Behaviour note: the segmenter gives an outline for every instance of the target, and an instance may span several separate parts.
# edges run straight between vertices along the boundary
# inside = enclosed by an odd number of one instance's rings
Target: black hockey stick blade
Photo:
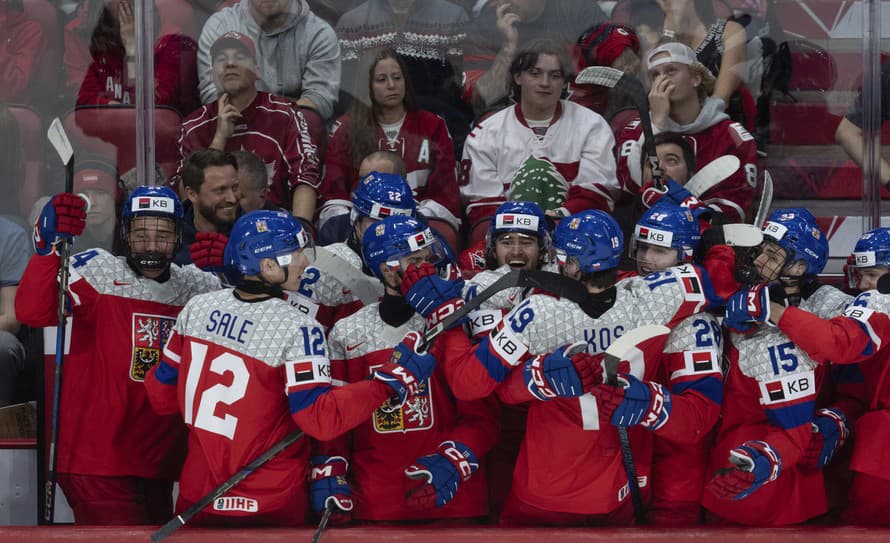
[[[330,518],[334,510],[335,506],[331,503],[326,505],[324,513],[319,523],[316,531],[312,540],[312,543],[318,543],[328,524]]]
[[[434,338],[455,325],[468,314],[476,309],[485,301],[498,292],[510,288],[536,288],[579,303],[587,293],[586,288],[579,282],[557,273],[540,270],[512,270],[501,277],[466,303],[462,307],[434,326],[428,329],[424,334],[420,350],[425,351]]]
[[[183,526],[198,513],[216,500],[221,497],[255,471],[303,436],[303,430],[295,429],[277,442],[250,463],[240,469],[233,475],[182,513],[175,516],[158,530],[151,535],[151,542],[157,543],[169,536]]]

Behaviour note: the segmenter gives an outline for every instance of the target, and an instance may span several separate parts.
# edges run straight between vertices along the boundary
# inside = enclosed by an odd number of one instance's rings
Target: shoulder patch
[[[755,138],[738,122],[732,122],[729,127],[731,131],[735,132],[735,137],[741,142],[751,141]]]

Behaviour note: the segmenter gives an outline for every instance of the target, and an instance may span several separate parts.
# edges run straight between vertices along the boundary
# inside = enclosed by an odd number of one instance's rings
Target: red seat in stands
[[[128,105],[112,105],[108,106],[79,106],[67,114],[63,123],[76,151],[83,151],[106,157],[116,164],[119,172],[123,175],[137,165],[136,140],[137,120],[135,107]],[[174,174],[179,157],[177,141],[180,134],[181,117],[175,109],[158,105],[155,110],[155,160],[168,178]]]
[[[42,179],[42,170],[44,162],[43,152],[45,139],[42,119],[34,110],[27,106],[21,105],[11,105],[7,107],[15,118],[19,126],[24,155],[25,167],[25,176],[24,183],[20,188],[18,205],[22,217],[27,217],[33,204],[43,192]]]

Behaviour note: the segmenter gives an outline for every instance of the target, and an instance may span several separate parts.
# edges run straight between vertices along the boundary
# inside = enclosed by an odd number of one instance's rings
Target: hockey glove
[[[682,185],[671,179],[667,179],[665,183],[665,190],[659,190],[651,185],[645,187],[642,192],[641,196],[643,204],[647,207],[652,207],[658,202],[666,202],[683,207],[688,208],[696,218],[709,211],[706,205]]]
[[[426,319],[427,327],[431,328],[437,324],[464,305],[462,294],[463,281],[448,281],[438,276],[435,267],[429,263],[424,263],[419,267],[412,265],[405,270],[402,277],[401,290],[407,302],[420,314]]]
[[[353,508],[353,503],[350,487],[346,478],[348,470],[348,462],[342,456],[314,456],[311,460],[311,466],[309,480],[310,503],[314,512],[319,514],[323,513],[329,504],[336,507],[335,512],[350,512]]]
[[[195,236],[195,240],[189,247],[189,251],[192,262],[203,271],[216,272],[224,271],[224,253],[228,238],[222,234],[214,232],[197,232]]]
[[[614,426],[625,427],[640,425],[651,430],[656,430],[660,428],[669,420],[672,404],[672,398],[670,392],[657,383],[649,381],[641,381],[629,374],[617,374],[618,386],[606,385],[596,386],[595,395],[599,399],[601,417],[608,417]]]
[[[34,228],[33,237],[35,251],[38,255],[45,256],[55,253],[59,243],[64,242],[71,243],[75,236],[79,236],[85,228],[86,220],[85,202],[80,196],[70,193],[59,193],[46,202],[38,218]]]
[[[721,499],[741,500],[750,495],[763,485],[776,480],[781,472],[781,460],[777,452],[768,444],[762,441],[746,441],[739,447],[731,450],[729,460],[732,466],[721,470],[707,485],[708,489]]]
[[[556,397],[577,397],[582,395],[593,387],[601,377],[602,372],[601,365],[595,362],[595,357],[579,351],[587,344],[582,342],[564,346],[554,352],[547,355],[540,355],[527,361],[524,366],[524,376],[526,385],[530,393],[536,398],[542,401],[546,401]],[[595,371],[600,367],[599,376]]]
[[[822,469],[830,462],[835,454],[844,444],[849,436],[849,429],[846,416],[838,409],[823,408],[817,411],[812,424],[813,433],[807,449],[802,460],[802,465]]]
[[[400,400],[400,403],[404,403],[409,395],[416,395],[421,392],[426,385],[426,381],[432,374],[435,368],[436,360],[431,354],[418,352],[422,337],[417,331],[407,333],[400,343],[395,347],[389,362],[384,364],[374,372],[373,378],[381,381],[391,387]]]
[[[439,445],[438,451],[433,454],[421,457],[405,470],[406,476],[418,483],[409,490],[406,496],[406,504],[413,509],[429,509],[433,507],[442,508],[453,499],[461,482],[467,481],[478,468],[479,464],[477,457],[466,445],[456,441],[445,441]]]
[[[766,285],[762,284],[747,289],[743,289],[730,296],[728,300],[724,324],[730,329],[738,333],[747,334],[753,332],[757,323],[765,323],[773,326],[769,323],[770,311],[770,303],[769,290]]]

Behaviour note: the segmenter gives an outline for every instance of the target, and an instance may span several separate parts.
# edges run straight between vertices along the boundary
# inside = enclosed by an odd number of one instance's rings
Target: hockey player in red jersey
[[[763,229],[764,241],[754,259],[754,266],[763,282],[779,281],[770,288],[760,285],[736,293],[728,300],[725,324],[732,331],[726,354],[730,365],[726,378],[722,418],[712,457],[712,466],[717,472],[707,485],[703,500],[704,507],[723,521],[746,524],[775,526],[803,522],[827,512],[822,471],[807,458],[813,439],[811,424],[825,415],[846,427],[845,417],[857,410],[856,390],[862,386],[845,375],[835,375],[834,387],[839,391],[850,389],[850,394],[837,394],[828,405],[815,404],[831,383],[826,366],[816,364],[807,345],[796,342],[773,324],[756,326],[769,320],[770,298],[827,319],[839,315],[852,297],[830,286],[821,285],[815,276],[822,271],[828,256],[828,242],[811,213],[802,207],[774,210]],[[816,412],[817,407],[825,407],[829,410]]]
[[[282,290],[296,288],[314,253],[311,239],[299,221],[285,212],[255,211],[237,220],[225,250],[225,263],[239,278],[236,287],[196,297],[184,308],[171,333],[161,362],[145,381],[153,407],[158,413],[180,413],[189,429],[188,453],[182,471],[177,511],[189,507],[298,426],[314,438],[329,440],[364,422],[374,409],[389,400],[395,409],[425,393],[416,384],[428,378],[436,363],[431,355],[416,352],[421,336],[413,331],[391,341],[397,345],[391,357],[383,358],[366,379],[348,386],[331,387],[331,367],[325,335],[320,325],[282,299]],[[196,516],[192,523],[302,525],[307,504],[306,481],[309,474],[309,440],[301,440],[262,466],[231,491]],[[314,483],[336,489],[340,483],[336,473],[313,472]],[[351,508],[350,501],[338,500],[339,507]]]
[[[828,464],[851,434],[861,436],[853,442],[853,452],[850,469],[855,473],[843,519],[848,522],[865,525],[889,525],[890,498],[886,491],[890,482],[890,470],[885,459],[890,437],[890,380],[888,376],[888,351],[886,347],[890,332],[890,228],[878,228],[864,234],[855,245],[850,272],[851,284],[863,292],[846,307],[842,315],[827,320],[800,307],[788,307],[771,300],[768,321],[774,324],[818,363],[844,364],[839,369],[852,371],[854,377],[860,368],[864,381],[868,412],[856,421],[856,406],[843,410],[838,406],[820,409],[813,420],[813,433],[804,458],[821,468]]]
[[[663,341],[643,345],[631,365],[618,367],[626,387],[607,391],[595,385],[598,365],[590,357],[599,354],[626,331],[644,324],[677,324],[708,305],[706,279],[695,266],[685,265],[647,276],[628,278],[616,284],[618,262],[623,251],[622,235],[615,220],[601,211],[586,211],[562,220],[554,232],[553,242],[562,274],[584,283],[590,295],[580,304],[546,295],[533,295],[518,305],[474,349],[452,342],[445,367],[460,396],[485,397],[497,388],[497,396],[507,404],[529,403],[528,427],[501,522],[509,524],[630,524],[631,508],[627,476],[619,452],[618,434],[613,425],[629,426],[639,476],[645,496],[649,491],[653,435],[697,437],[704,431],[698,428],[714,401],[709,397],[715,375],[713,367],[696,377],[693,366],[678,373],[688,381],[684,391],[674,395],[655,380],[659,375]],[[565,345],[581,341],[588,352],[570,357],[565,356]],[[714,341],[710,327],[700,333]]]
[[[286,298],[291,304],[300,307],[329,331],[336,321],[353,313],[368,303],[376,301],[384,292],[377,278],[366,271],[361,256],[361,243],[363,234],[371,224],[389,216],[415,217],[417,207],[411,188],[402,176],[373,171],[362,178],[352,195],[350,217],[350,233],[346,241],[326,245],[323,250],[330,253],[331,258],[318,260],[314,265],[307,268],[297,290],[286,292]]]
[[[695,54],[689,47],[677,42],[670,42],[653,49],[647,55],[647,69],[651,83],[649,98],[653,132],[674,132],[684,135],[695,151],[695,165],[700,169],[715,159],[724,155],[733,155],[738,157],[742,165],[736,172],[701,195],[701,200],[714,210],[726,216],[729,222],[746,222],[758,182],[758,168],[756,158],[756,146],[753,136],[738,123],[732,122],[723,111],[723,105],[719,99],[710,96],[714,81],[708,70],[696,60]],[[634,120],[616,135],[617,176],[623,190],[633,195],[642,192],[639,147],[642,140],[642,127],[639,120]]]
[[[655,433],[652,475],[652,504],[648,521],[655,525],[687,526],[699,523],[701,516],[700,502],[709,462],[711,432],[716,423],[722,398],[722,336],[719,323],[713,315],[703,312],[688,317],[673,327],[661,361],[663,374],[659,376],[659,382],[669,385],[672,394],[681,394],[692,386],[694,390],[687,395],[699,394],[700,409],[697,413],[700,417],[694,435],[665,436]],[[642,276],[663,271],[675,265],[692,262],[693,255],[701,239],[699,222],[689,209],[660,201],[644,213],[635,227],[629,253],[636,263],[637,271]],[[610,392],[610,388],[603,388],[604,393]]]
[[[71,257],[68,293],[70,304],[69,330],[70,346],[65,354],[59,419],[58,482],[72,508],[76,524],[152,524],[168,520],[172,510],[172,485],[182,459],[183,429],[174,417],[153,414],[142,384],[146,373],[157,363],[176,316],[191,296],[220,288],[214,275],[171,263],[181,241],[183,211],[177,196],[168,188],[138,187],[129,195],[122,212],[122,232],[127,257],[117,258],[101,248],[88,250]],[[56,195],[44,206],[35,228],[35,251],[20,282],[15,304],[18,320],[32,327],[48,327],[57,325],[57,273],[61,262],[55,246],[63,239],[81,234],[84,226],[84,203],[77,195],[65,193]]]
[[[436,372],[422,382],[419,393],[403,405],[384,402],[351,433],[350,439],[322,445],[327,455],[313,458],[316,471],[330,465],[346,468],[355,504],[353,518],[368,521],[387,521],[479,517],[488,513],[484,473],[479,473],[480,461],[497,440],[496,402],[489,400],[462,401],[456,399],[442,367],[449,362],[440,356],[442,349],[440,341],[433,344],[431,352],[441,361]],[[362,240],[362,251],[365,263],[383,284],[385,294],[380,302],[368,305],[336,323],[330,335],[332,378],[350,383],[362,382],[391,356],[392,337],[400,337],[408,330],[435,323],[436,315],[446,315],[461,304],[459,283],[446,283],[451,295],[446,306],[427,302],[437,297],[418,288],[414,292],[414,302],[422,310],[417,313],[402,295],[400,284],[417,271],[414,266],[444,264],[445,251],[431,230],[415,219],[392,215],[370,226]],[[328,499],[324,489],[313,490],[313,506],[319,512]],[[447,334],[464,334],[459,328]]]

